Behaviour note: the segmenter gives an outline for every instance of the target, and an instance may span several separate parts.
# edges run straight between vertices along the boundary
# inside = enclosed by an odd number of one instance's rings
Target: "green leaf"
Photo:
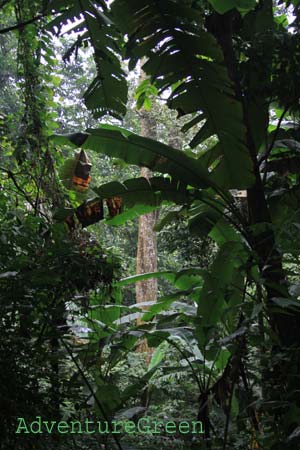
[[[225,220],[223,216],[216,224],[208,235],[220,246],[226,243],[227,242],[241,242],[241,237],[232,225]]]
[[[89,311],[89,315],[91,319],[95,319],[108,326],[112,324],[117,320],[119,319],[121,313],[121,309],[120,306],[112,305],[95,305],[97,306],[93,308]]]
[[[111,182],[103,185],[92,190],[101,198],[110,198],[116,196],[121,197],[124,211],[108,221],[112,225],[121,225],[127,220],[132,219],[140,215],[151,212],[163,203],[173,202],[177,204],[188,204],[192,202],[193,196],[193,191],[186,188],[182,183],[172,182],[169,178],[155,177],[148,179],[142,177],[140,178],[127,180],[122,183],[116,182]]]
[[[209,327],[218,323],[222,316],[226,306],[230,305],[230,301],[233,296],[237,295],[238,299],[242,299],[243,289],[239,284],[236,287],[236,277],[241,275],[242,269],[241,269],[247,258],[247,254],[240,242],[232,241],[234,242],[226,242],[220,249],[213,263],[210,271],[206,273],[204,284],[200,294],[198,305],[198,314],[202,319],[203,327]],[[235,297],[233,303],[237,303]]]
[[[170,282],[176,287],[183,290],[188,289],[199,283],[202,278],[203,273],[203,269],[196,267],[192,268],[184,269],[178,272],[171,271],[167,271],[153,272],[142,274],[136,275],[122,279],[114,284],[118,287],[150,279],[164,278],[166,280]]]
[[[221,14],[223,14],[232,9],[235,8],[239,9],[244,14],[255,8],[256,4],[257,4],[256,0],[209,0],[209,1],[217,12]]]
[[[120,411],[116,416],[117,420],[122,419],[124,418],[128,420],[131,420],[140,415],[146,412],[147,407],[141,407],[137,406],[137,407],[128,408],[128,409]],[[124,449],[123,445],[122,444],[122,449]]]
[[[112,218],[108,218],[106,221],[109,225],[116,226],[124,225],[127,221],[133,220],[140,216],[147,214],[157,209],[157,206],[153,206],[141,204],[136,204],[136,205],[124,211]]]
[[[174,282],[176,275],[173,271],[163,271],[159,272],[154,272],[143,274],[135,275],[130,277],[124,278],[114,284],[117,286],[122,286],[138,282],[139,281],[143,281],[148,279],[157,278],[164,278],[169,281]]]
[[[164,359],[166,351],[165,353],[166,348],[165,344],[165,342],[157,347],[155,351],[152,355],[148,368],[150,370],[157,365]]]
[[[199,201],[198,200],[194,207],[190,208],[189,228],[192,233],[201,237],[207,236],[222,216],[222,212],[223,206],[221,206],[222,209],[220,210],[220,205],[216,205],[216,209],[206,204],[204,204]]]
[[[181,217],[182,213],[181,211],[172,211],[168,213],[158,222],[157,222],[154,228],[154,231],[158,232],[162,230],[165,226],[176,221]]]
[[[222,50],[213,35],[203,29],[201,15],[193,8],[168,0],[164,0],[157,8],[157,3],[144,0],[137,2],[130,2],[123,0],[114,0],[112,7],[114,17],[123,33],[128,35],[127,56],[132,62],[145,57],[146,61],[142,69],[151,77],[151,81],[157,88],[160,94],[164,92],[168,95],[168,107],[177,110],[180,115],[195,114],[192,124],[197,123],[197,119],[205,121],[202,128],[192,141],[192,145],[198,145],[210,136],[217,136],[226,169],[226,174],[229,178],[232,187],[242,189],[249,187],[254,183],[253,164],[246,143],[246,129],[244,125],[242,106],[236,98],[233,85],[224,63]],[[224,12],[235,6],[246,10],[254,6],[254,0],[244,1],[227,2],[221,1],[216,6],[226,5]],[[170,89],[175,85],[176,89]]]
[[[200,188],[204,188],[210,186],[214,186],[213,182],[209,180],[209,174],[199,161],[189,157],[182,152],[167,145],[148,138],[142,137],[122,128],[108,125],[103,125],[98,129],[90,129],[85,133],[77,133],[69,135],[57,135],[53,137],[54,141],[60,145],[71,145],[93,150],[99,153],[103,153],[109,156],[119,158],[130,164],[147,167],[154,171],[170,174],[175,180],[183,181],[183,183]]]
[[[70,25],[70,21],[76,24],[67,33],[76,32],[77,39],[66,53],[65,59],[69,60],[73,52],[75,54],[82,45],[91,44],[94,50],[94,57],[97,73],[98,74],[84,94],[84,98],[87,108],[91,110],[96,118],[109,114],[114,117],[120,119],[126,114],[127,92],[127,86],[126,75],[121,66],[120,57],[122,53],[122,45],[120,37],[113,23],[106,14],[107,7],[104,1],[97,2],[97,7],[91,2],[79,2],[75,0],[63,1],[53,0],[48,7],[49,13],[57,12],[57,16],[50,23],[48,27],[51,31],[60,30],[63,25]],[[77,23],[80,18],[80,24]]]
[[[169,178],[155,177],[148,179],[142,177],[134,179],[130,179],[122,183],[116,182],[110,182],[97,188],[93,188],[93,191],[102,198],[108,198],[116,196],[120,196],[126,206],[131,207],[137,204],[142,204],[157,207],[164,201],[172,201],[179,204],[186,203],[191,201],[193,191],[187,191],[186,186],[176,182],[172,182]]]
[[[153,347],[168,339],[175,340],[179,340],[186,343],[190,345],[192,340],[194,339],[193,333],[191,328],[182,326],[184,327],[162,328],[157,330],[151,331],[147,334],[147,337],[150,347]]]
[[[163,311],[167,311],[172,303],[181,298],[187,295],[188,295],[189,292],[185,291],[180,291],[172,294],[167,295],[159,299],[154,305],[150,307],[148,311],[143,315],[142,320],[146,322],[152,320],[153,317]]]

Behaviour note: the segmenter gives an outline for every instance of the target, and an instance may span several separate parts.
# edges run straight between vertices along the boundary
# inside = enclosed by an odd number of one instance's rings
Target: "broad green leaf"
[[[61,1],[55,0],[50,2],[47,8],[50,13],[57,13],[56,17],[48,24],[48,28],[52,31],[60,32],[63,25],[67,25],[69,29],[67,33],[76,32],[77,39],[70,47],[66,53],[64,58],[68,61],[73,53],[76,54],[81,46],[90,44],[93,47],[95,64],[97,72],[97,76],[84,94],[84,98],[87,108],[91,110],[96,118],[107,114],[120,119],[126,114],[127,92],[127,88],[126,75],[121,66],[120,59],[122,52],[122,46],[120,37],[113,23],[106,14],[107,7],[104,1],[98,1],[97,7],[91,2],[78,2],[77,0]],[[74,23],[74,27],[70,28],[70,21]]]
[[[241,336],[245,335],[247,331],[246,327],[240,327],[240,328],[224,338],[221,339],[220,344],[222,345],[226,344],[225,345],[233,341],[234,341]]]
[[[114,17],[123,33],[128,35],[127,56],[133,63],[144,57],[146,61],[142,68],[151,78],[151,83],[155,85],[160,93],[164,92],[169,95],[168,106],[178,111],[180,115],[195,114],[192,125],[203,120],[202,128],[192,141],[192,145],[198,145],[211,136],[217,137],[226,169],[226,175],[230,180],[231,187],[243,189],[251,186],[254,181],[252,162],[246,142],[246,129],[244,124],[242,106],[236,98],[233,84],[224,65],[223,53],[215,38],[208,31],[203,29],[201,15],[193,8],[168,0],[164,0],[157,9],[157,3],[144,0],[136,1],[114,0],[112,7]],[[225,12],[233,6],[245,10],[255,6],[254,0],[232,2],[217,2],[219,6],[226,4]],[[175,85],[176,89],[169,89]]]
[[[191,328],[182,326],[184,327],[162,328],[147,333],[147,339],[150,347],[155,347],[165,340],[179,340],[185,343],[190,344],[194,338],[193,333]]]
[[[215,366],[219,371],[223,372],[226,367],[227,364],[231,355],[231,353],[226,349],[222,348],[221,347],[215,362]]]
[[[235,8],[239,9],[242,13],[245,13],[255,8],[257,1],[255,0],[209,0],[209,1],[217,12],[221,14],[223,14],[232,9]]]
[[[220,205],[212,201],[212,206],[207,205],[197,201],[194,207],[190,208],[189,227],[190,231],[194,234],[203,237],[207,236],[212,229],[220,219],[222,217],[222,213],[223,205]]]
[[[134,322],[138,321],[137,320],[142,318],[143,314],[143,312],[135,312],[137,313],[132,313],[121,317],[121,318],[116,320],[115,322],[117,325],[121,325],[128,324]]]
[[[135,218],[139,215],[147,213],[153,210],[165,202],[173,202],[177,204],[190,204],[193,198],[193,191],[187,189],[185,185],[174,181],[172,182],[169,178],[155,177],[148,179],[142,177],[140,178],[127,180],[122,183],[118,182],[110,182],[92,190],[101,198],[110,198],[116,196],[121,197],[124,211],[109,221],[110,224],[115,225],[123,224],[126,220]]]
[[[227,242],[241,242],[241,236],[236,230],[233,225],[223,218],[221,218],[215,225],[210,232],[209,235],[217,244],[221,246]]]
[[[151,358],[148,368],[150,370],[157,365],[164,359],[166,351],[166,347],[165,342],[157,347]]]
[[[170,282],[179,289],[185,290],[193,287],[197,284],[199,284],[202,279],[203,273],[204,275],[204,270],[197,267],[192,268],[184,269],[178,272],[168,271],[153,272],[149,273],[136,275],[122,279],[114,284],[118,287],[142,281],[149,279],[158,278],[163,278]]]
[[[113,226],[119,226],[124,224],[128,221],[133,220],[138,217],[142,215],[147,214],[157,209],[157,206],[143,205],[142,203],[141,205],[137,204],[131,208],[124,211],[112,218],[107,218],[106,223]]]
[[[122,198],[123,204],[130,208],[138,204],[157,207],[164,201],[180,204],[189,203],[192,199],[193,191],[187,190],[186,186],[175,181],[171,181],[170,178],[155,177],[147,179],[143,177],[139,178],[133,178],[122,183],[115,181],[105,184],[97,188],[93,188],[93,190],[100,198],[112,198],[110,197],[118,196]]]
[[[151,306],[149,310],[143,315],[142,320],[146,322],[151,320],[154,316],[160,313],[169,309],[170,305],[178,299],[188,295],[190,293],[187,291],[181,291],[171,294],[167,295],[158,300],[153,306]]]
[[[235,286],[237,273],[241,277],[242,268],[247,258],[247,254],[240,242],[232,241],[234,242],[226,242],[220,249],[211,267],[210,271],[206,273],[204,284],[200,293],[200,297],[198,303],[198,315],[201,319],[202,328],[199,332],[200,340],[203,346],[202,338],[205,342],[206,328],[208,331],[211,326],[215,326],[221,319],[225,309],[232,303],[236,303],[235,295],[241,299],[243,294],[243,288],[239,285]]]
[[[160,231],[167,225],[176,221],[181,217],[182,217],[182,211],[172,211],[168,213],[165,216],[157,222],[153,230],[158,232]],[[185,208],[182,209],[185,210]]]
[[[136,407],[128,408],[128,409],[120,411],[117,415],[116,413],[116,417],[118,420],[121,419],[126,418],[127,420],[131,420],[140,415],[141,414],[145,413],[147,408],[146,407],[142,407],[138,406]],[[124,448],[122,444],[122,449]]]
[[[112,305],[95,305],[97,306],[91,309],[90,308],[89,315],[91,319],[95,319],[100,321],[105,325],[110,325],[119,318],[121,313],[121,309],[120,306]]]
[[[209,186],[213,187],[214,183],[210,181],[208,171],[202,166],[201,162],[189,157],[182,152],[167,145],[144,137],[139,136],[129,131],[115,126],[103,125],[98,129],[90,129],[85,133],[76,133],[68,135],[57,135],[53,137],[54,141],[59,145],[70,145],[87,149],[93,150],[99,153],[103,153],[109,156],[119,158],[130,164],[147,167],[154,171],[170,174],[174,179],[186,184],[200,188],[204,188]]]
[[[173,271],[162,271],[160,272],[154,272],[143,274],[136,275],[121,279],[120,281],[116,282],[116,286],[122,286],[138,282],[139,281],[143,281],[149,279],[157,278],[161,278],[161,277],[166,279],[169,281],[174,282],[176,275]]]

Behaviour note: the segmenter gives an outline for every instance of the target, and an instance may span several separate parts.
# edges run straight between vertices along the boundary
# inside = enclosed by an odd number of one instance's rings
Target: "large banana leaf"
[[[99,153],[103,153],[109,156],[119,158],[130,164],[147,167],[156,172],[167,173],[174,179],[189,185],[200,188],[215,187],[214,183],[210,180],[208,171],[205,169],[200,161],[187,156],[182,152],[169,146],[151,139],[139,136],[129,131],[119,127],[107,125],[101,125],[99,129],[88,129],[86,133],[76,133],[68,135],[60,135],[54,136],[55,142],[59,144],[65,144],[93,150]]]
[[[244,290],[244,266],[247,259],[247,253],[242,243],[237,241],[227,241],[221,247],[209,271],[205,274],[203,287],[199,295],[198,304],[198,315],[201,319],[202,327],[198,327],[198,337],[200,345],[206,345],[211,330],[215,325],[221,321],[226,322],[227,326],[234,325],[237,312],[238,305],[242,302]]]
[[[92,111],[95,117],[101,117],[106,114],[122,119],[126,112],[127,94],[127,87],[126,76],[121,67],[120,58],[122,51],[120,36],[114,25],[108,16],[107,7],[105,1],[101,0],[86,1],[80,0],[54,0],[49,3],[48,10],[49,13],[57,13],[57,16],[50,22],[48,26],[51,31],[59,32],[63,25],[67,25],[70,33],[72,31],[76,32],[77,39],[66,53],[65,59],[69,59],[72,53],[77,54],[79,47],[89,45],[93,47],[94,51],[94,58],[97,71],[97,75],[85,93],[84,98],[87,108]],[[71,23],[75,23],[73,27],[69,27]]]
[[[118,196],[122,197],[124,203],[129,207],[131,207],[138,203],[157,207],[164,201],[169,201],[181,204],[190,202],[193,198],[192,194],[193,190],[187,190],[186,185],[172,181],[168,178],[158,177],[153,177],[148,180],[143,177],[135,179],[130,179],[122,183],[116,181],[107,183],[92,190],[102,198],[108,198],[114,196]]]
[[[186,185],[173,181],[168,178],[159,177],[155,177],[148,179],[143,177],[135,179],[130,179],[122,183],[118,182],[109,182],[92,190],[101,198],[108,198],[116,196],[121,197],[124,211],[110,220],[110,224],[115,225],[120,225],[135,217],[149,212],[155,209],[164,202],[170,202],[187,205],[191,203],[193,199],[193,191],[187,189]]]
[[[202,15],[196,10],[174,0],[162,0],[158,2],[154,0],[114,0],[112,7],[113,17],[123,33],[128,35],[127,56],[130,60],[130,67],[133,67],[138,60],[145,57],[147,61],[143,66],[143,70],[151,77],[151,81],[160,91],[169,95],[168,104],[170,108],[177,110],[180,115],[193,113],[201,118],[205,119],[205,123],[193,140],[193,145],[197,145],[211,136],[217,136],[220,144],[222,158],[226,166],[226,176],[230,178],[230,186],[242,189],[249,187],[253,183],[252,164],[246,144],[246,134],[243,118],[242,104],[236,99],[233,86],[223,62],[223,54],[220,47],[213,36],[204,28]],[[193,124],[198,121],[194,117]]]
[[[157,279],[162,278],[168,281],[172,284],[179,289],[184,289],[186,290],[193,287],[197,284],[201,284],[200,282],[202,279],[204,272],[203,268],[196,267],[185,269],[178,272],[170,271],[151,272],[149,273],[140,274],[124,278],[116,282],[115,285],[120,287],[126,285],[153,278]]]

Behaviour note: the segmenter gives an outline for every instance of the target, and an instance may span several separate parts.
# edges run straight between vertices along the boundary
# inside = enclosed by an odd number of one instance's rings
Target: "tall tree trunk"
[[[136,273],[139,274],[150,272],[155,272],[157,269],[157,243],[156,234],[153,229],[157,220],[157,211],[154,211],[139,217],[138,238],[137,254],[136,263]],[[149,279],[136,283],[136,303],[142,303],[157,300],[157,279]],[[141,117],[141,135],[145,137],[156,139],[157,135],[156,128],[156,122],[150,114],[143,110],[140,115]],[[148,355],[147,359],[149,360],[151,356],[151,351],[146,340],[143,340],[138,348],[138,352],[146,352]],[[148,179],[152,176],[152,172],[147,167],[141,167],[141,176]],[[145,74],[141,70],[140,81],[141,83],[145,78]],[[138,324],[140,324],[142,320],[138,320]],[[147,310],[146,306],[142,309]]]

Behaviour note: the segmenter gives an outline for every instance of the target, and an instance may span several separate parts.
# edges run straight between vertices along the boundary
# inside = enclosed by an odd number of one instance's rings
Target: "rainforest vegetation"
[[[150,450],[177,449],[212,450],[300,450],[300,441],[300,0],[0,0],[0,448],[4,450]],[[110,433],[66,432],[69,423],[83,424],[96,422],[107,423]],[[158,422],[156,431],[145,433],[134,426],[141,420]],[[130,427],[119,433],[111,433],[117,421]],[[201,433],[193,433],[187,423],[202,423]],[[47,422],[48,432],[39,432],[39,421]]]

